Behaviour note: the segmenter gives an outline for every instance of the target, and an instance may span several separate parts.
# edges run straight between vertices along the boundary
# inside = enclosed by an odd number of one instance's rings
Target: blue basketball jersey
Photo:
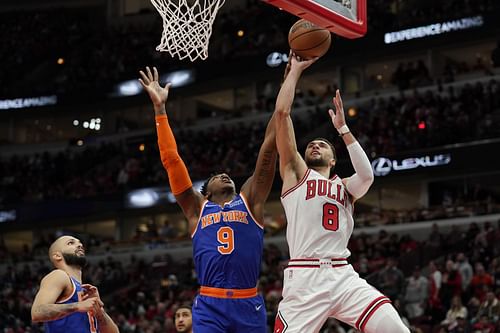
[[[97,333],[99,332],[95,318],[90,313],[76,312],[57,320],[46,322],[44,323],[45,329],[45,333]],[[70,297],[57,302],[57,304],[66,304],[78,302],[83,291],[80,283],[72,277],[70,277],[73,287],[73,292]]]
[[[261,260],[263,249],[263,228],[253,217],[242,195],[238,194],[233,200],[222,207],[210,201],[206,201],[202,208],[199,221],[193,234],[193,256],[199,284],[203,286],[228,289],[246,289],[256,287],[260,272]]]

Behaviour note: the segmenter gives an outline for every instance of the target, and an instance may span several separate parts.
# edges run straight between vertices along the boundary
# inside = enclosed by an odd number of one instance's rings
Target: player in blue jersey
[[[44,322],[45,333],[118,333],[119,331],[116,325],[105,311],[103,303],[100,298],[97,288],[89,284],[82,284],[82,269],[86,264],[85,251],[81,241],[71,236],[61,236],[49,247],[49,258],[56,269],[49,273],[42,279],[39,291],[35,297],[31,310],[32,322]]]
[[[222,333],[226,332],[249,333],[263,333],[267,331],[265,306],[262,298],[257,292],[257,283],[259,278],[263,245],[263,216],[264,204],[269,194],[274,179],[277,156],[274,123],[274,117],[269,121],[253,173],[243,185],[239,194],[232,179],[225,173],[216,174],[208,179],[201,193],[194,189],[186,167],[178,153],[175,138],[169,125],[165,106],[169,93],[170,84],[160,87],[157,70],[146,68],[145,72],[141,71],[141,83],[150,97],[154,107],[158,140],[162,162],[167,172],[171,189],[184,213],[189,223],[192,235],[194,264],[200,285],[200,292],[193,303],[193,331],[197,333]]]

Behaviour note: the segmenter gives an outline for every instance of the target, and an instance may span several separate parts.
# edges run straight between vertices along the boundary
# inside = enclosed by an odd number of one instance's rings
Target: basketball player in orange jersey
[[[116,325],[105,311],[98,292],[97,288],[89,284],[82,284],[82,268],[87,264],[84,248],[81,241],[71,236],[61,236],[49,247],[49,258],[56,269],[49,273],[42,279],[39,291],[36,295],[31,310],[32,322],[44,322],[45,333],[65,333],[69,332],[80,333],[118,333],[119,331]]]
[[[169,93],[170,84],[163,87],[159,86],[157,69],[146,68],[146,73],[141,70],[141,83],[153,102],[161,159],[168,174],[171,190],[189,222],[193,244],[193,258],[200,288],[199,295],[195,298],[192,311],[193,315],[193,331],[197,333],[266,333],[266,312],[263,299],[257,292],[257,284],[260,272],[263,244],[263,218],[264,204],[271,189],[275,173],[277,154],[275,139],[274,115],[270,120],[257,159],[254,172],[243,185],[239,194],[236,191],[234,181],[224,172],[211,177],[205,183],[201,193],[194,189],[186,167],[178,153],[175,139],[168,122],[165,106]]]
[[[350,178],[341,179],[336,176],[329,176],[336,163],[335,149],[327,140],[320,138],[313,140],[307,145],[304,158],[298,153],[292,121],[290,115],[296,87],[302,71],[301,62],[292,55],[290,71],[278,95],[275,112],[276,130],[280,174],[283,181],[281,200],[284,208],[288,225],[286,235],[291,258],[284,272],[283,298],[279,306],[274,333],[303,333],[318,332],[328,317],[333,317],[346,323],[365,333],[409,333],[388,298],[359,277],[347,260],[350,254],[347,245],[353,229],[353,203],[367,192],[374,178],[369,160],[361,147],[346,125],[342,102],[339,90],[333,100],[336,111],[329,111],[334,126],[346,144],[355,172]]]

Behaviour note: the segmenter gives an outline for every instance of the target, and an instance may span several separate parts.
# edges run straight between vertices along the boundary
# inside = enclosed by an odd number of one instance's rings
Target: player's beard
[[[79,256],[75,254],[67,253],[62,253],[63,257],[67,265],[72,266],[76,266],[80,268],[84,268],[87,264],[87,259],[84,255],[80,256]]]
[[[328,162],[324,159],[322,158],[308,158],[306,161],[306,165],[309,167],[323,167],[328,166]]]

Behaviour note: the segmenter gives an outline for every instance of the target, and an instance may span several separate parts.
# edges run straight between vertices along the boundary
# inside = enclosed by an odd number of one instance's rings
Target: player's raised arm
[[[186,167],[178,152],[175,137],[169,125],[165,104],[169,96],[170,83],[162,88],[159,83],[159,77],[157,69],[153,66],[153,72],[146,66],[146,73],[140,71],[141,78],[139,80],[144,88],[148,92],[154,107],[158,142],[162,163],[167,172],[171,189],[189,222],[191,227],[193,227],[198,216],[204,197],[193,188],[191,180]]]
[[[345,179],[344,182],[349,193],[356,199],[358,199],[365,195],[374,180],[373,170],[366,154],[359,143],[350,131],[346,124],[343,104],[339,90],[337,90],[336,95],[333,99],[335,110],[330,109],[329,112],[332,122],[334,126],[342,137],[347,147],[351,161],[355,171],[355,174],[350,177]]]
[[[273,114],[267,125],[264,140],[260,148],[256,163],[254,172],[250,178],[245,182],[241,189],[241,191],[248,200],[250,208],[255,217],[260,221],[263,221],[263,216],[264,204],[268,197],[271,190],[276,169],[277,152],[276,145],[275,120],[275,115]]]
[[[245,182],[240,191],[245,195],[248,200],[252,213],[259,221],[263,221],[263,206],[268,197],[271,190],[276,169],[277,152],[276,143],[275,114],[273,114],[268,123],[266,129],[264,140],[260,148],[254,172],[250,178]]]
[[[304,161],[297,151],[297,147],[293,125],[291,117],[291,109],[295,95],[296,86],[303,70],[310,66],[316,59],[301,61],[292,53],[289,60],[290,64],[289,71],[280,89],[277,99],[275,108],[276,142],[279,155],[280,173],[283,180],[283,188],[289,188],[294,186],[306,172],[307,167]]]
[[[53,271],[43,278],[40,285],[40,288],[35,297],[31,310],[32,322],[43,322],[56,320],[76,312],[81,312],[96,311],[100,306],[97,298],[90,298],[80,302],[64,304],[56,304],[57,299],[59,298],[70,284],[68,275],[61,270],[58,269]]]

